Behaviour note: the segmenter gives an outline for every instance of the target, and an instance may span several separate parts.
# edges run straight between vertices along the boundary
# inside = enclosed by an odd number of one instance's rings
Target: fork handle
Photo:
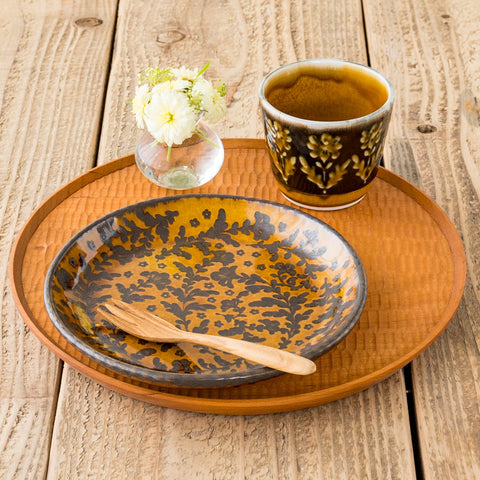
[[[264,345],[259,344],[227,337],[209,335],[190,332],[183,332],[180,341],[199,344],[216,348],[222,351],[234,354],[245,359],[283,372],[301,375],[308,375],[313,373],[316,369],[315,363],[304,357],[282,350]]]

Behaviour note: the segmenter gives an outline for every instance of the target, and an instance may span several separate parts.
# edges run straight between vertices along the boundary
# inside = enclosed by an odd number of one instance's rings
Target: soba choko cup
[[[318,210],[336,210],[356,204],[364,197],[376,175],[382,154],[393,105],[393,88],[386,77],[369,67],[356,63],[334,59],[310,59],[281,66],[265,76],[260,85],[259,96],[264,118],[266,141],[271,161],[272,170],[281,192],[294,204]]]

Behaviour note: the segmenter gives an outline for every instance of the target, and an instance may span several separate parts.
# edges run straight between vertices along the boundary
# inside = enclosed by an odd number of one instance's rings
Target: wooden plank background
[[[461,233],[467,256],[467,281],[464,297],[456,316],[442,336],[412,363],[413,388],[422,457],[422,471],[426,479],[461,479],[480,478],[480,305],[479,301],[480,287],[480,176],[480,138],[479,134],[480,78],[479,48],[480,44],[480,11],[478,1],[447,1],[409,0],[405,2],[370,0],[365,3],[366,26],[371,63],[392,78],[397,92],[397,103],[390,136],[390,153],[387,163],[393,170],[414,182],[443,208]]]
[[[263,136],[256,91],[263,75],[280,64],[308,57],[337,57],[371,64],[392,79],[397,96],[385,158],[387,166],[418,185],[443,207],[462,234],[469,264],[466,292],[457,316],[438,341],[413,362],[413,387],[422,462],[416,466],[419,474],[427,479],[480,477],[480,357],[478,341],[480,254],[479,216],[480,202],[479,72],[480,14],[476,0],[405,0],[340,0],[334,3],[323,0],[234,0],[212,1],[135,0],[71,1],[44,0],[36,2],[5,0],[0,25],[0,90],[2,97],[0,117],[0,249],[9,252],[15,235],[33,210],[49,193],[92,166],[132,152],[139,134],[127,101],[133,95],[137,72],[153,64],[201,66],[209,59],[211,75],[223,77],[229,87],[227,116],[217,130],[223,137],[259,137]],[[107,390],[60,362],[23,326],[7,287],[7,256],[1,255],[0,266],[2,292],[0,354],[0,479],[170,478],[239,479],[408,479],[416,476],[403,372],[361,393],[327,405],[285,414],[245,417],[187,413],[149,405]]]
[[[103,94],[108,76],[109,58],[114,31],[116,7],[113,1],[97,2],[88,6],[82,1],[64,3],[59,1],[43,1],[35,2],[7,0],[2,2],[0,26],[0,90],[1,94],[0,137],[0,282],[2,292],[0,336],[0,479],[43,479],[46,474],[62,364],[27,330],[18,314],[8,289],[8,255],[14,238],[33,210],[44,198],[70,179],[92,166],[96,155],[97,139],[100,129],[99,123],[103,109]],[[96,28],[94,18],[100,18],[103,23]]]

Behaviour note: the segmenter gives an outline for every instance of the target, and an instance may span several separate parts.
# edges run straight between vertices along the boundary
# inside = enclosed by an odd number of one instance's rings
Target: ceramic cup
[[[311,59],[281,66],[266,75],[260,86],[259,95],[264,117],[266,141],[271,160],[272,169],[280,189],[284,196],[296,205],[319,210],[336,210],[356,204],[364,197],[377,172],[382,153],[393,104],[393,89],[389,81],[380,73],[364,65],[335,59]]]

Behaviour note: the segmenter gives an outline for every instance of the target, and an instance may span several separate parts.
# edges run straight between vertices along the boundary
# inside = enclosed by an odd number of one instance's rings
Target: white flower
[[[169,89],[162,92],[158,92],[153,95],[150,102],[145,108],[145,122],[149,131],[158,142],[167,144],[169,146],[176,144],[180,144],[186,139],[192,136],[196,129],[197,121],[197,117],[196,113],[189,104],[187,98],[182,93]]]
[[[178,79],[167,81],[160,83],[156,84],[152,89],[151,93],[154,94],[169,90],[174,90],[179,92],[183,92],[191,87],[191,82],[186,80]]]
[[[147,128],[151,135],[159,142],[170,146],[181,143],[196,133],[202,135],[197,129],[198,121],[202,118],[211,123],[215,123],[225,114],[226,106],[224,97],[226,92],[224,83],[214,87],[210,81],[204,79],[203,74],[209,66],[208,62],[202,70],[184,68],[162,68],[158,67],[146,69],[144,74],[139,75],[140,85],[136,90],[136,94],[132,102],[132,110],[136,117],[138,128]]]
[[[145,125],[144,121],[145,113],[145,109],[148,104],[150,100],[150,94],[149,89],[147,85],[142,85],[136,88],[136,94],[132,101],[132,111],[136,118],[137,126],[143,129]]]
[[[173,68],[172,71],[173,75],[178,79],[183,80],[187,80],[191,82],[192,82],[197,78],[198,74],[198,69],[194,69],[194,70],[183,67],[179,68]]]
[[[201,97],[201,104],[204,111],[204,118],[211,123],[216,123],[225,115],[226,109],[226,103],[224,97],[219,90],[212,85],[212,83],[205,79],[201,78],[194,84],[192,91],[192,97]]]
[[[204,106],[206,111],[205,118],[208,122],[212,123],[216,123],[222,118],[223,118],[226,112],[226,105],[225,98],[217,91],[219,90],[214,89],[214,93],[210,96],[204,98]]]

